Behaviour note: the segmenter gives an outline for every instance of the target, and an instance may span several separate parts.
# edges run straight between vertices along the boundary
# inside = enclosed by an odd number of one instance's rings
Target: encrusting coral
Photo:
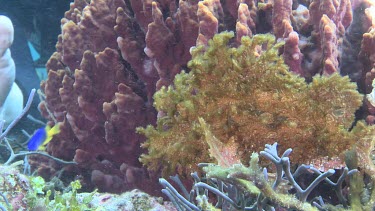
[[[354,120],[354,114],[362,102],[362,96],[356,89],[356,84],[350,81],[349,77],[343,77],[336,73],[328,76],[315,76],[310,84],[306,83],[302,77],[288,71],[288,67],[284,63],[282,57],[278,56],[278,49],[283,43],[276,43],[274,35],[255,35],[252,39],[243,36],[241,45],[237,48],[231,48],[228,44],[229,40],[234,37],[233,33],[225,32],[214,36],[208,43],[208,47],[199,46],[192,51],[192,59],[188,65],[190,72],[176,75],[173,87],[163,88],[154,95],[156,109],[164,114],[158,121],[156,127],[150,126],[139,131],[149,138],[143,146],[148,149],[148,154],[141,156],[141,161],[152,169],[158,169],[161,165],[167,173],[180,169],[187,169],[187,173],[199,163],[210,161],[207,144],[198,120],[199,117],[203,118],[211,128],[212,134],[228,148],[237,147],[237,153],[243,162],[247,162],[251,152],[261,150],[264,145],[274,140],[278,141],[282,149],[293,148],[294,152],[292,156],[294,161],[300,163],[327,156],[332,157],[336,156],[348,149],[356,142],[360,134],[353,135],[349,131]]]
[[[200,40],[208,40],[219,30],[227,29],[227,24],[217,25],[207,24],[206,20],[218,21],[211,11],[215,8],[216,14],[221,16],[220,20],[224,20],[223,9],[219,1],[151,1],[95,0],[91,1],[75,0],[70,9],[62,20],[62,33],[56,46],[56,51],[47,63],[48,79],[40,85],[44,99],[39,107],[43,116],[47,118],[51,124],[58,122],[61,126],[61,133],[52,139],[46,151],[57,157],[67,160],[74,160],[79,163],[78,168],[70,167],[65,169],[68,175],[81,175],[84,187],[97,187],[102,191],[120,192],[136,188],[160,192],[152,185],[157,183],[157,176],[153,178],[153,173],[145,170],[137,159],[143,151],[139,146],[146,138],[136,132],[134,128],[156,123],[157,114],[152,105],[152,97],[156,90],[171,84],[175,75],[183,69],[191,58],[189,49],[197,43],[197,38],[200,33]],[[52,175],[61,167],[51,162],[42,161],[39,157],[30,162],[36,167],[39,173],[45,177]],[[235,23],[237,16],[236,4],[228,3],[234,16],[227,20],[229,29]],[[250,17],[244,16],[239,30],[247,27]],[[242,12],[246,15],[245,7]],[[248,34],[243,30],[242,35]],[[64,178],[70,178],[66,174]]]

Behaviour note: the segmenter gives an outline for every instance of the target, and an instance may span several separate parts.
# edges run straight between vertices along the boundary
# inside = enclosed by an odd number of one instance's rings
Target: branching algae
[[[154,105],[159,112],[158,125],[137,129],[148,138],[143,147],[148,149],[148,154],[141,155],[141,161],[151,169],[157,169],[162,167],[165,174],[173,172],[177,169],[179,173],[188,172],[196,168],[196,163],[207,162],[212,162],[202,128],[198,121],[199,117],[203,118],[210,127],[212,134],[225,145],[237,146],[237,154],[243,164],[248,162],[252,151],[260,151],[266,143],[279,142],[281,150],[293,148],[294,152],[291,159],[296,162],[305,163],[316,158],[338,156],[356,142],[361,133],[353,133],[349,131],[355,118],[354,114],[361,104],[363,96],[358,93],[356,84],[351,82],[347,76],[343,77],[337,73],[327,76],[315,76],[311,83],[306,83],[304,79],[289,71],[287,66],[278,54],[278,49],[284,44],[276,41],[273,35],[256,35],[252,38],[243,36],[240,47],[230,47],[228,43],[235,35],[230,32],[225,32],[214,36],[207,46],[199,46],[192,50],[192,60],[188,63],[189,73],[183,72],[177,75],[174,81],[174,86],[164,87],[154,95]]]

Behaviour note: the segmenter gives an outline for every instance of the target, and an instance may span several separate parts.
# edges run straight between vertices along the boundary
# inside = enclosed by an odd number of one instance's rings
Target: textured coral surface
[[[27,176],[20,173],[15,167],[10,166],[6,166],[0,165],[0,182],[1,194],[7,199],[9,204],[12,206],[13,210],[27,211],[27,202],[26,197],[28,192],[30,188],[29,180]],[[3,198],[2,198],[0,203],[3,207],[7,207],[7,206]]]
[[[137,187],[154,193],[159,191],[159,187],[155,187],[157,172],[147,171],[138,160],[139,155],[147,150],[139,148],[146,138],[134,131],[136,127],[156,123],[156,117],[162,118],[168,111],[157,113],[153,107],[153,94],[162,87],[172,84],[176,74],[184,70],[189,73],[187,62],[191,59],[190,48],[195,45],[206,45],[215,34],[226,30],[235,32],[235,37],[229,43],[233,46],[238,46],[242,37],[265,33],[272,33],[280,40],[284,40],[285,44],[279,51],[290,71],[298,74],[311,82],[314,75],[329,75],[337,72],[343,75],[348,75],[352,81],[356,82],[361,93],[368,94],[372,89],[371,81],[375,76],[373,68],[373,37],[372,8],[373,4],[368,0],[351,1],[347,0],[335,1],[328,0],[296,1],[289,0],[268,2],[247,0],[203,0],[154,0],[75,0],[70,9],[62,20],[62,31],[54,53],[48,62],[48,79],[41,86],[45,98],[40,107],[43,116],[53,124],[57,122],[61,123],[61,133],[52,140],[47,149],[49,153],[60,158],[78,161],[78,166],[65,168],[65,178],[79,177],[86,187],[98,187],[102,191],[119,192]],[[331,122],[342,123],[343,128],[348,129],[353,113],[341,112],[340,107],[330,108],[329,102],[319,115],[334,113],[332,119],[325,117],[329,126]],[[37,158],[34,165],[43,176],[53,175],[61,166]],[[324,128],[325,122],[313,122],[307,118],[311,114],[304,114],[291,123],[312,125],[318,130],[334,131],[333,127]],[[369,124],[375,121],[375,109],[367,103],[358,114],[358,118],[365,118]],[[266,125],[275,121],[279,123],[268,127],[282,126],[285,120],[282,115],[259,114]],[[276,97],[263,92],[259,92],[261,104],[271,109],[273,105],[266,100]],[[292,107],[302,99],[298,92],[295,96],[288,96],[290,103],[284,102],[284,107]],[[316,90],[315,94],[321,96],[320,100],[332,101],[331,92],[323,92]],[[303,131],[296,126],[296,139],[307,132],[309,138],[315,135],[310,131]],[[329,80],[317,79],[309,86],[312,91],[314,86],[323,83],[329,86]],[[252,138],[268,130],[247,131]],[[349,78],[340,78],[336,73],[333,78],[346,84]],[[318,137],[314,142],[328,140],[334,137]],[[271,143],[275,141],[271,133],[266,139]],[[304,147],[294,147],[297,143],[287,146],[303,151]],[[235,86],[235,84],[215,84],[219,86]],[[226,130],[231,131],[234,126],[230,123]],[[180,159],[193,160],[194,155]],[[313,151],[323,150],[324,148],[314,148]],[[196,153],[208,153],[202,149]],[[281,137],[291,137],[289,133]],[[316,99],[303,99],[309,102]],[[283,97],[283,93],[278,93],[279,97]],[[217,124],[210,127],[218,128]],[[228,117],[228,123],[233,121]],[[307,87],[306,83],[300,87]],[[288,69],[284,66],[279,68]],[[245,145],[250,147],[251,143]]]

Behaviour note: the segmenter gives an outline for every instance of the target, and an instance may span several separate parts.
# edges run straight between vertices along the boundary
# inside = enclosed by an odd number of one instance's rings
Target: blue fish
[[[60,132],[59,124],[57,124],[53,127],[47,126],[39,129],[35,131],[35,132],[28,142],[28,150],[31,151],[41,150],[45,150],[45,146],[51,141],[52,137]]]

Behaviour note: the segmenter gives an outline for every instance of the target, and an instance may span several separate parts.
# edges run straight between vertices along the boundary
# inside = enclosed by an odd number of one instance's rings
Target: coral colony
[[[117,193],[138,189],[154,195],[161,195],[161,190],[179,210],[285,210],[289,208],[300,210],[372,210],[375,203],[375,168],[372,157],[375,140],[375,92],[373,88],[375,73],[375,2],[368,0],[257,1],[247,0],[157,0],[74,0],[61,22],[62,31],[56,46],[56,50],[47,63],[48,79],[41,84],[42,101],[38,107],[50,126],[58,124],[60,130],[47,145],[46,150],[52,157],[74,162],[78,165],[61,166],[56,160],[35,155],[28,159],[37,174],[48,179],[59,173],[66,184],[78,178],[86,190]],[[190,174],[195,171],[192,191],[186,189]],[[173,177],[168,181],[159,177],[167,178],[177,172],[184,180]],[[325,188],[335,191],[332,195],[324,192]],[[180,192],[173,187],[171,181],[177,184]],[[309,164],[300,166],[295,170],[294,165]],[[285,153],[278,156],[278,150]]]

